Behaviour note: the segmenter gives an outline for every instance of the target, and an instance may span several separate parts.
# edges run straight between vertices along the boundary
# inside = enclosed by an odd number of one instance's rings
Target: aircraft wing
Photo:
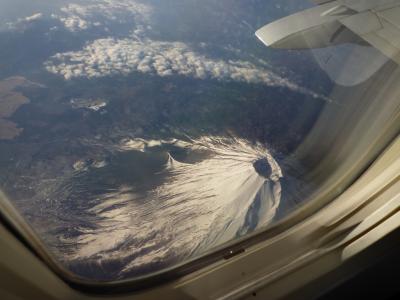
[[[345,18],[340,21],[342,24],[353,32],[361,37],[370,44],[381,51],[384,54],[399,64],[400,64],[400,4],[397,0],[397,5],[389,8],[375,9],[360,12],[350,17]]]
[[[278,48],[298,49],[305,48],[318,48],[345,43],[361,43],[366,42],[378,49],[385,55],[399,64],[400,64],[400,0],[313,0],[318,6],[303,11],[276,21],[265,26],[256,32],[256,36],[268,46]]]

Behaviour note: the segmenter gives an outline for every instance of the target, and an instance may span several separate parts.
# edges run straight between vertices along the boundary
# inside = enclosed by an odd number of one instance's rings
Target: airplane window
[[[400,1],[234,0],[88,0],[58,1],[0,0],[0,180],[1,202],[8,201],[24,219],[56,262],[80,278],[103,282],[146,276],[184,263],[289,219],[298,209],[309,203],[326,203],[346,189],[398,133],[400,100],[398,96],[400,44],[400,26],[395,13],[400,11]]]

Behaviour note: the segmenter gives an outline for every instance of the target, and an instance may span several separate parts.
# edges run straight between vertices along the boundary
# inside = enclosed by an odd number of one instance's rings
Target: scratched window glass
[[[204,0],[84,0],[60,1],[0,0],[0,182],[1,200],[12,204],[58,263],[81,278],[99,281],[109,281],[148,275],[193,259],[278,224],[316,195],[335,173],[346,169],[339,163],[358,160],[383,128],[390,113],[398,111],[399,100],[392,97],[378,97],[381,86],[388,89],[398,75],[400,27],[396,14],[399,10],[399,1],[384,1]],[[374,31],[377,14],[381,21],[380,31]],[[351,147],[353,155],[343,154]],[[386,38],[392,41],[390,45],[381,41]],[[369,92],[374,83],[377,90]]]

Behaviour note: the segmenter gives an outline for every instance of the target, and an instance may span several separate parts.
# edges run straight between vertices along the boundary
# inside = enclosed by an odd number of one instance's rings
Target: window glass
[[[397,56],[357,34],[355,17],[364,7],[341,7],[334,1],[317,6],[316,1],[246,0],[88,0],[58,1],[0,0],[0,189],[33,229],[58,263],[82,278],[99,281],[110,281],[147,275],[184,262],[282,220],[303,203],[324,193],[331,198],[344,190],[349,184],[398,131],[399,98],[395,96],[399,76]],[[310,12],[296,17],[291,26],[278,25],[295,32],[305,30],[297,39],[282,39],[291,33],[269,28],[262,35],[254,33],[265,25],[303,10]],[[326,29],[319,32],[308,32],[309,20]],[[390,25],[392,38],[400,31],[399,23]],[[395,1],[375,1],[376,5],[390,3],[400,4]],[[283,38],[270,46],[268,38]],[[371,18],[365,24],[375,24]]]

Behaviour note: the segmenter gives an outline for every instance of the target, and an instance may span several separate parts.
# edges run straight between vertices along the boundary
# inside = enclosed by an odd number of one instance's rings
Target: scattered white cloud
[[[103,99],[100,98],[96,99],[74,98],[70,100],[70,102],[73,108],[77,108],[78,109],[82,108],[91,110],[95,111],[99,111],[107,106],[107,101]]]
[[[318,97],[318,95],[301,87],[265,68],[258,67],[249,62],[241,60],[226,60],[210,58],[195,52],[187,44],[180,42],[163,42],[146,39],[138,40],[132,37],[121,39],[108,38],[96,40],[88,44],[80,51],[60,53],[50,58],[45,64],[46,69],[51,73],[61,75],[67,80],[80,77],[93,78],[117,75],[127,75],[134,72],[164,76],[180,75],[200,79],[212,79],[224,81],[230,81],[265,84],[271,86],[282,86]]]
[[[32,15],[27,17],[22,18],[18,18],[15,22],[9,22],[5,24],[6,26],[6,30],[12,30],[23,31],[30,27],[30,25],[39,20],[43,18],[43,14],[41,13],[36,13]]]
[[[25,20],[27,22],[31,22],[42,18],[43,16],[43,14],[41,13],[37,13],[33,15],[25,18],[26,19],[22,19]]]
[[[187,44],[180,42],[169,42],[152,40],[148,38],[146,33],[151,29],[151,18],[154,8],[137,0],[91,0],[84,4],[70,4],[62,8],[59,15],[53,15],[53,18],[58,18],[68,30],[73,31],[85,30],[94,26],[102,26],[106,30],[108,21],[120,23],[133,22],[130,36],[117,39],[111,37],[99,39],[89,42],[82,50],[60,53],[50,58],[44,65],[49,72],[63,76],[67,80],[80,77],[93,78],[117,75],[127,75],[134,72],[163,76],[181,75],[198,79],[211,79],[223,81],[231,81],[262,84],[270,86],[281,86],[307,94],[313,97],[321,96],[292,82],[286,78],[280,76],[262,64],[258,65],[242,60],[229,60],[210,58],[196,52]]]
[[[140,24],[147,21],[151,13],[151,7],[136,0],[93,0],[83,4],[77,4],[75,3],[69,4],[61,8],[60,12],[51,16],[55,19],[57,19],[63,23],[66,29],[72,32],[75,32],[89,29],[89,28],[101,26],[104,21],[112,21],[120,23],[131,22],[133,19],[135,23]]]
[[[83,19],[78,16],[72,16],[74,15],[68,16],[60,16],[53,14],[52,17],[58,19],[62,22],[66,29],[67,29],[72,32],[74,32],[89,29],[90,25],[87,21]]]

